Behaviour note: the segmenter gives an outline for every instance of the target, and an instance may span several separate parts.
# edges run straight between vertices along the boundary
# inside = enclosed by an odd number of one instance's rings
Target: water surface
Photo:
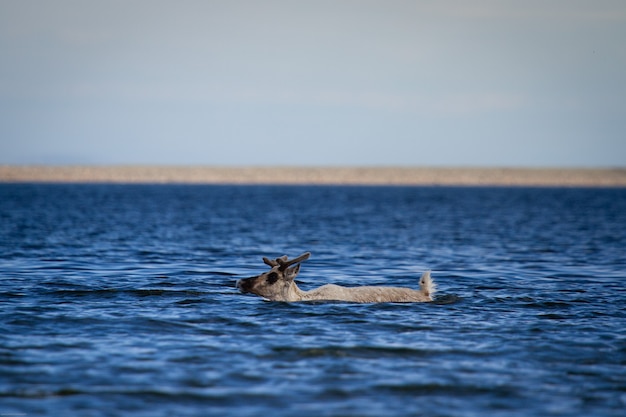
[[[580,416],[623,416],[626,409],[626,189],[386,187],[70,185],[3,184],[0,193],[0,415],[177,416],[233,415],[312,416]],[[440,289],[435,302],[414,304],[276,303],[237,293],[235,280],[266,271],[262,256],[296,255],[311,250],[312,258],[303,264],[298,283],[304,290],[330,282],[345,285],[392,285],[417,287],[420,274],[429,268]]]

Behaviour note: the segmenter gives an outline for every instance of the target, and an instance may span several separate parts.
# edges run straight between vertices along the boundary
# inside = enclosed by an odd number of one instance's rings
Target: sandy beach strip
[[[279,184],[362,185],[437,185],[460,186],[555,186],[578,187],[626,187],[626,168],[604,169],[530,168],[474,168],[418,167],[223,167],[201,166],[52,166],[38,165],[28,166],[0,165],[0,182],[9,183],[39,182],[50,183],[127,183],[168,184],[180,183],[193,184]]]

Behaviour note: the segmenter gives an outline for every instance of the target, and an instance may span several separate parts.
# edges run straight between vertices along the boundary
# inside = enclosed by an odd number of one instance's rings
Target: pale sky
[[[0,164],[328,165],[626,167],[626,0],[425,1],[367,0],[260,1],[54,0],[0,0]]]

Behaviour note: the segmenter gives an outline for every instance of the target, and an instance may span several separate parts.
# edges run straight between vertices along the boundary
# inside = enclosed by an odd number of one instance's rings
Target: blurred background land
[[[462,168],[440,167],[227,167],[193,166],[56,166],[35,165],[29,166],[1,165],[0,170],[0,182],[97,183],[155,183],[160,184],[177,183],[200,184],[286,184],[371,185],[450,185],[473,186],[539,186],[626,187],[626,169],[526,168]]]

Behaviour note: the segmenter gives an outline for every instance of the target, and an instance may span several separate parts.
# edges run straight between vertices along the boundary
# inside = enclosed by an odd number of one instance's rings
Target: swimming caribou
[[[346,287],[333,284],[327,284],[309,291],[304,291],[299,288],[294,281],[300,269],[301,263],[310,257],[311,253],[307,252],[289,261],[287,255],[271,260],[265,257],[263,259],[264,263],[271,267],[269,271],[253,277],[238,280],[235,285],[243,293],[252,293],[271,301],[295,302],[300,301],[340,301],[360,303],[393,302],[401,303],[416,302],[432,302],[436,287],[428,271],[423,273],[419,282],[419,290],[401,287],[373,286]]]

